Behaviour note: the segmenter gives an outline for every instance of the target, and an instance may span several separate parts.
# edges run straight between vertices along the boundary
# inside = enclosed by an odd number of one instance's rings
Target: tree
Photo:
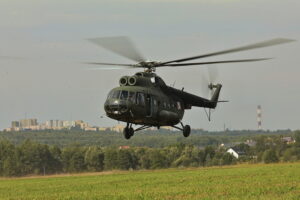
[[[256,148],[257,152],[263,152],[268,148],[267,145],[267,140],[266,136],[261,136],[259,137],[258,137],[254,140],[256,140]]]
[[[296,143],[295,141],[295,146],[298,147],[300,147],[300,130],[296,130],[298,131],[295,131],[294,136]]]
[[[222,157],[221,162],[222,165],[230,165],[234,163],[235,159],[235,157],[231,154],[226,152]]]
[[[122,170],[127,170],[131,168],[132,168],[133,164],[132,162],[132,158],[130,153],[129,150],[123,149],[125,150],[119,150],[118,155],[118,168]]]
[[[20,158],[21,170],[22,174],[43,174],[46,170],[47,167],[51,165],[49,163],[51,159],[51,155],[50,153],[47,145],[43,145],[33,142],[29,140],[26,140],[22,145],[18,147],[20,154]]]
[[[241,143],[237,145],[233,148],[240,150],[239,151],[245,152],[246,154],[247,155],[248,155],[250,150],[250,146],[246,144],[242,143]]]
[[[104,168],[104,154],[101,149],[102,148],[94,147],[89,147],[85,154],[85,162],[88,170],[91,171],[102,171]]]
[[[111,148],[107,149],[106,148],[104,155],[104,168],[107,170],[118,169],[119,165],[118,158],[118,154],[117,149]]]
[[[149,152],[150,168],[153,169],[165,168],[168,167],[167,159],[165,155],[164,156],[164,152],[158,149],[154,149]]]
[[[300,148],[294,147],[290,147],[292,148],[288,148],[284,151],[283,156],[283,161],[289,162],[290,161],[295,162],[293,161],[297,161],[300,157]]]
[[[15,149],[14,145],[12,145],[9,141],[5,140],[1,140],[0,143],[0,175],[1,175],[5,172],[3,171],[5,160],[9,159],[10,160],[12,159],[10,158],[14,155]]]
[[[17,157],[16,158],[16,154],[13,154],[9,156],[4,160],[3,164],[3,168],[2,175],[11,177],[12,176],[17,176],[21,175],[20,172],[20,168]]]
[[[56,146],[51,146],[49,149],[51,156],[52,159],[51,160],[50,166],[51,170],[51,173],[57,173],[61,172],[63,168],[62,159],[62,153],[60,148]]]
[[[70,172],[81,172],[85,170],[84,157],[84,153],[79,151],[75,151],[72,156],[70,160],[69,161],[69,168],[68,168]]]
[[[263,155],[263,159],[265,163],[275,163],[279,161],[279,159],[276,154],[275,150],[271,149],[267,150],[266,150]]]
[[[170,164],[175,167],[179,165],[175,162],[181,155],[183,150],[184,150],[185,146],[186,145],[182,143],[178,143],[178,144],[173,145],[166,148],[165,149],[167,155],[168,163],[172,163]]]
[[[178,166],[184,166],[186,167],[191,166],[195,167],[199,166],[199,151],[196,147],[192,146],[186,146],[182,152],[180,156],[177,160],[174,161],[173,165]]]
[[[211,166],[212,164],[212,160],[215,154],[215,149],[211,146],[207,146],[204,151],[204,158],[205,158],[204,162],[206,166]]]
[[[72,145],[63,149],[62,154],[62,158],[63,168],[65,172],[80,172],[85,170],[85,163],[84,161],[85,149],[81,147],[77,144],[73,144],[75,145]]]

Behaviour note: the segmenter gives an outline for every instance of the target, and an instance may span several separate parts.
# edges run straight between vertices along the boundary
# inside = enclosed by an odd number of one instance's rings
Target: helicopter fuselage
[[[185,109],[191,109],[192,106],[212,108],[216,107],[217,102],[220,90],[222,86],[220,84],[218,87],[214,100],[209,100],[166,85],[162,79],[154,73],[146,72],[140,72],[131,77],[127,76],[122,77],[119,82],[120,86],[113,89],[109,92],[104,108],[107,116],[113,119],[133,124],[138,124],[146,126],[154,126],[158,127],[163,126],[173,126],[179,123],[183,119]]]
[[[178,124],[181,120],[184,114],[184,110],[183,103],[181,99],[175,96],[167,96],[160,88],[156,88],[137,86],[122,86],[112,89],[110,92],[104,106],[107,116],[111,118],[116,120],[134,124],[139,124],[158,127],[161,126],[170,126]]]

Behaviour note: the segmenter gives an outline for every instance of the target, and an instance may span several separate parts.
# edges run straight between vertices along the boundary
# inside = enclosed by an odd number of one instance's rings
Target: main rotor
[[[229,63],[254,62],[272,59],[270,58],[260,58],[250,59],[230,60],[212,61],[202,62],[186,62],[188,61],[210,57],[220,55],[249,50],[254,49],[277,45],[295,41],[291,39],[279,38],[273,39],[239,47],[211,53],[205,54],[184,58],[167,61],[163,62],[159,61],[150,61],[145,59],[137,49],[131,40],[127,37],[122,36],[120,37],[111,37],[97,38],[89,39],[89,41],[119,55],[127,58],[135,62],[135,64],[121,64],[113,63],[91,62],[86,62],[89,64],[98,65],[102,65],[111,66],[111,69],[116,69],[112,66],[116,66],[124,68],[144,68],[145,72],[154,73],[157,67],[179,67],[183,66],[204,65],[220,64]],[[104,69],[102,68],[96,68],[99,69]]]

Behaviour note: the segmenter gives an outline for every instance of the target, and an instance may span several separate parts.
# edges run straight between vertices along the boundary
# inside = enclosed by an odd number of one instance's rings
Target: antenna
[[[262,130],[262,110],[261,105],[258,105],[257,108],[257,116],[258,130]]]

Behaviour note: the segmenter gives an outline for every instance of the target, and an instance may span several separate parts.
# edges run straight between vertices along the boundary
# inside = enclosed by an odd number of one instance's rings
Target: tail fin
[[[216,108],[219,98],[220,93],[222,86],[221,84],[213,85],[211,83],[210,88],[212,88],[210,89],[215,88],[215,91],[210,101],[211,101],[213,110],[215,108]]]

